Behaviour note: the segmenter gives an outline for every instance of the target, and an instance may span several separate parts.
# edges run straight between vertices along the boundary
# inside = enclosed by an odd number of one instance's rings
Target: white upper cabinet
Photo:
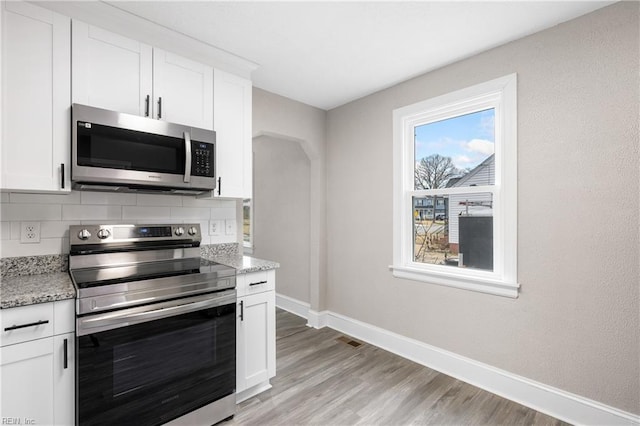
[[[216,174],[220,185],[213,195],[226,198],[252,198],[252,86],[251,81],[169,52],[79,21],[74,20],[30,3],[17,1],[1,1],[0,8],[2,26],[1,56],[0,167],[0,189],[27,192],[67,192],[71,191],[70,172],[70,141],[71,103],[77,103],[216,131]]]
[[[73,62],[72,97],[74,103],[88,105],[120,112],[143,116],[151,114],[152,74],[152,47],[147,45],[75,20],[72,25],[73,39],[72,43]]]
[[[221,197],[240,198],[252,198],[252,85],[251,81],[217,69],[214,72],[214,129],[216,133],[216,161],[217,169],[216,174],[219,178],[219,187],[214,194]]]
[[[185,124],[200,128],[213,129],[213,68],[190,60],[154,47],[153,55],[154,75],[153,81],[154,105],[155,117],[170,122]]]
[[[70,55],[70,19],[46,9],[22,2],[7,1],[0,4],[2,19],[2,82],[1,95],[2,99],[1,128],[1,188],[7,190],[46,192],[53,191],[70,192],[70,97],[71,68]]]
[[[73,102],[123,112],[201,128],[213,129],[213,68],[177,55],[78,21],[73,21]]]

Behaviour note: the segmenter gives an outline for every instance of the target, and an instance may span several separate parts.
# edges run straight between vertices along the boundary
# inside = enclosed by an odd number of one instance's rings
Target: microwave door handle
[[[192,158],[191,147],[191,140],[189,132],[184,132],[185,152],[185,166],[184,183],[190,183],[191,173]]]

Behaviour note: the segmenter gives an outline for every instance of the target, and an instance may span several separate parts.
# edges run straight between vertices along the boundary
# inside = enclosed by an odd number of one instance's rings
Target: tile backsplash
[[[47,194],[1,193],[0,220],[0,258],[9,257],[67,254],[69,250],[69,238],[68,229],[70,225],[87,224],[116,224],[200,223],[202,232],[202,244],[234,243],[239,241],[238,234],[227,234],[223,231],[216,235],[209,235],[209,221],[236,220],[240,203],[234,200],[200,199],[190,196],[151,194],[120,194],[97,192],[73,191],[69,194]],[[21,222],[40,222],[40,241],[36,243],[21,243]]]

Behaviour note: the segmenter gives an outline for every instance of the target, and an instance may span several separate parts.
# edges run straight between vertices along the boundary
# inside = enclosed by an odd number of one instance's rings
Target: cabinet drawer
[[[271,270],[267,271],[261,271],[238,275],[237,286],[238,296],[241,296],[259,293],[276,289],[275,288],[275,271]]]
[[[5,346],[41,338],[48,337],[53,335],[54,310],[54,303],[50,302],[0,310],[0,334],[1,338],[0,346]]]

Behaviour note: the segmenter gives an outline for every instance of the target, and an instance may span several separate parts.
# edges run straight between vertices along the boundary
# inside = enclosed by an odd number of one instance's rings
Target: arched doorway
[[[311,166],[309,158],[298,141],[270,136],[258,136],[253,139],[253,163],[254,171],[253,194],[253,253],[255,257],[269,259],[279,262],[281,266],[277,272],[277,293],[304,303],[310,303],[310,233],[311,229],[310,214],[310,202]]]

